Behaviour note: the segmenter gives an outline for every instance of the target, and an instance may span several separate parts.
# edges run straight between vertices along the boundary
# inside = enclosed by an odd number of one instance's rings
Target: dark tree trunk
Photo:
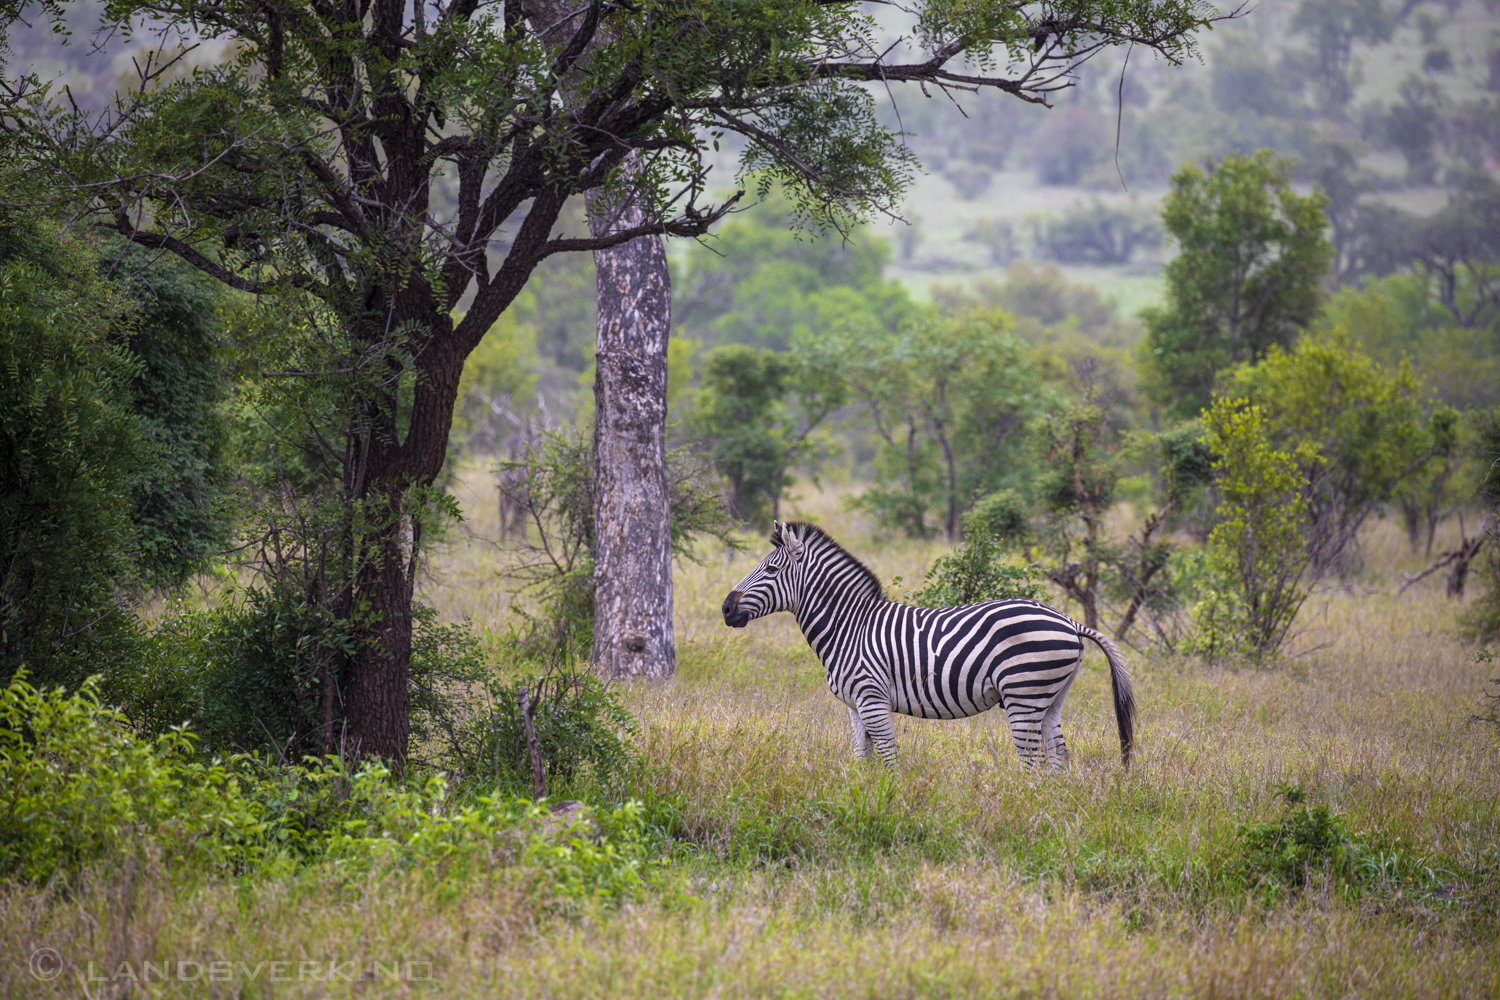
[[[413,584],[409,546],[413,543],[402,538],[402,517],[393,526],[384,526],[366,541],[366,566],[356,580],[356,604],[372,613],[360,631],[361,647],[351,662],[345,700],[352,751],[359,756],[377,756],[399,767],[405,760],[409,735],[408,689],[411,648],[411,612]]]
[[[675,670],[668,483],[665,464],[667,349],[670,326],[670,280],[663,243],[658,237],[643,237],[595,254],[598,306],[594,447],[595,583],[595,634],[593,652],[596,669],[606,677],[669,677]],[[614,210],[601,198],[591,198],[588,205],[595,237],[640,223],[640,212],[632,206]]]
[[[452,323],[440,313],[429,290],[409,286],[395,293],[389,306],[393,325],[413,321],[428,334],[417,360],[422,375],[413,394],[406,434],[401,436],[394,388],[386,399],[371,402],[351,430],[344,473],[357,567],[346,612],[354,619],[357,646],[346,668],[342,693],[349,751],[360,757],[379,757],[399,769],[405,762],[410,731],[409,690],[412,633],[411,612],[418,554],[421,546],[420,514],[412,490],[431,486],[443,466],[465,349],[454,342]],[[376,344],[384,335],[384,327],[363,331],[362,339]]]

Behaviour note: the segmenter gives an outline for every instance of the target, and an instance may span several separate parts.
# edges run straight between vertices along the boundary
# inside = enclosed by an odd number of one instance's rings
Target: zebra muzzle
[[[736,628],[744,628],[750,619],[750,615],[739,607],[741,595],[740,591],[731,591],[724,601],[722,607],[722,612],[726,625]]]

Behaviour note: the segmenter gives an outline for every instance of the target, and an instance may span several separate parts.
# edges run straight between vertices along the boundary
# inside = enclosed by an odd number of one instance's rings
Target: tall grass
[[[560,918],[499,870],[444,889],[389,870],[356,884],[317,869],[232,883],[173,880],[149,867],[97,872],[66,895],[14,885],[0,890],[0,993],[10,996],[204,996],[565,996],[1500,997],[1500,749],[1494,729],[1470,722],[1482,699],[1487,669],[1451,632],[1457,609],[1435,582],[1393,597],[1401,572],[1418,563],[1392,525],[1367,533],[1363,578],[1323,589],[1308,603],[1291,656],[1266,669],[1212,669],[1170,656],[1130,654],[1141,712],[1134,767],[1121,771],[1103,657],[1090,656],[1063,715],[1073,766],[1060,778],[1023,773],[999,712],[952,723],[897,719],[902,762],[893,770],[852,759],[847,712],[827,693],[820,668],[786,615],[730,632],[717,617],[720,599],[762,552],[705,552],[703,565],[680,565],[676,581],[680,673],[672,682],[624,689],[642,727],[629,795],[642,800],[661,863],[643,900]],[[470,476],[469,523],[434,564],[426,598],[449,615],[502,624],[508,601],[481,476]],[[1336,815],[1354,859],[1343,876],[1315,859],[1292,881],[1251,863],[1244,827],[1279,821],[1287,785]],[[877,540],[828,493],[813,493],[803,513],[815,516],[882,575],[916,581],[942,545]],[[146,988],[110,973],[149,962],[232,962],[228,980],[159,978]],[[52,981],[31,976],[26,960],[38,947],[56,948],[67,968]],[[258,962],[281,962],[286,979],[248,978]]]

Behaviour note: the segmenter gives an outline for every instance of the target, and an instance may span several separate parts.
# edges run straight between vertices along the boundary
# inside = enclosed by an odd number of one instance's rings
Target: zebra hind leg
[[[1073,681],[1077,674],[1075,666],[1075,672],[1068,677],[1043,715],[1040,732],[1043,742],[1041,756],[1046,759],[1053,773],[1059,773],[1067,769],[1068,761],[1068,753],[1060,722],[1063,704]]]

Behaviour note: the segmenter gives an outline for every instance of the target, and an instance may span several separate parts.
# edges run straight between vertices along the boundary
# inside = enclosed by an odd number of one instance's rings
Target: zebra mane
[[[875,572],[871,570],[818,525],[803,521],[785,522],[781,528],[773,528],[769,542],[775,547],[783,547],[782,528],[796,528],[804,539],[804,545],[818,539],[835,550],[863,576],[878,599],[885,599],[883,585]]]

